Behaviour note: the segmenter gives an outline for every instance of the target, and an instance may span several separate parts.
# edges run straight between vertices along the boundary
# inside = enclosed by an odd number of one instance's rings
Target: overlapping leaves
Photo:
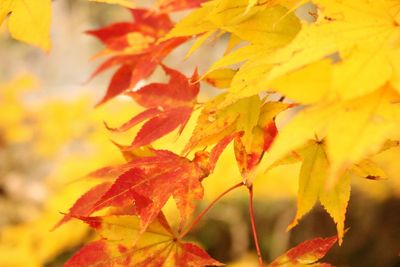
[[[175,38],[164,42],[158,43],[159,38],[165,35],[167,31],[173,27],[173,23],[167,14],[163,13],[156,13],[143,9],[130,9],[134,22],[127,22],[115,23],[97,30],[88,31],[88,33],[96,37],[103,42],[106,47],[99,55],[106,56],[111,56],[103,63],[102,63],[92,75],[93,77],[110,68],[115,66],[119,66],[110,81],[106,94],[99,104],[103,103],[129,89],[133,89],[139,81],[150,76],[154,71],[160,62],[176,47],[184,42],[186,38]]]
[[[255,96],[241,99],[227,106],[222,105],[226,99],[226,94],[220,94],[204,106],[198,120],[195,128],[184,152],[190,151],[196,148],[204,147],[218,143],[227,144],[234,139],[235,151],[235,155],[243,178],[247,180],[252,172],[259,163],[265,151],[269,149],[277,133],[277,129],[274,121],[277,114],[291,106],[280,102],[268,101],[264,103],[259,96]]]
[[[137,103],[147,109],[138,114],[118,128],[113,129],[108,127],[111,131],[125,131],[146,120],[147,121],[136,136],[130,148],[132,149],[150,144],[157,139],[179,127],[179,133],[181,133],[189,119],[196,103],[196,98],[199,92],[200,87],[199,83],[195,83],[197,79],[197,72],[194,73],[191,79],[189,79],[179,72],[162,65],[166,73],[170,76],[170,80],[167,84],[153,83],[143,87],[138,90],[126,93],[133,98]]]
[[[293,38],[300,28],[298,20],[286,7],[279,5],[281,1],[275,1],[278,3],[272,3],[268,1],[255,5],[253,5],[246,0],[237,0],[233,1],[221,0],[214,0],[203,4],[202,7],[192,12],[175,26],[164,39],[188,36],[202,35],[193,46],[189,54],[198,48],[212,35],[220,36],[224,33],[231,33],[231,39],[230,46],[233,46],[243,40],[256,44],[262,45],[267,49],[273,49],[286,44]],[[291,6],[287,2],[287,6]]]
[[[400,28],[398,22],[398,14],[399,6],[398,2],[390,0],[381,0],[372,2],[364,0],[354,1],[321,1],[315,0],[318,10],[316,14],[317,20],[311,24],[304,22],[300,31],[289,44],[281,48],[272,50],[263,44],[259,46],[256,42],[237,51],[216,63],[214,67],[247,60],[233,80],[230,91],[237,96],[245,97],[272,88],[301,103],[315,102],[328,98],[338,98],[348,99],[368,94],[390,81],[397,89],[398,83],[398,47]],[[315,89],[311,92],[319,95],[311,99],[307,94],[301,94],[302,90],[307,90],[311,83]],[[320,61],[324,61],[329,56],[333,60],[328,64],[323,65]],[[276,79],[281,82],[286,81],[286,86],[276,86]],[[321,73],[325,75],[322,81],[318,78]],[[311,80],[316,78],[318,82],[313,84]],[[318,64],[318,68],[313,65]]]
[[[177,266],[181,267],[190,266],[220,266],[222,264],[212,258],[202,249],[196,245],[191,243],[185,243],[177,238],[161,212],[154,221],[149,226],[145,233],[140,234],[139,220],[137,216],[130,214],[109,215],[100,217],[77,217],[98,232],[102,239],[93,242],[86,245],[71,258],[68,261],[64,266],[154,266]]]
[[[133,205],[140,218],[140,226],[141,232],[144,232],[149,225],[157,216],[170,197],[174,198],[181,216],[181,224],[183,227],[194,210],[194,201],[202,199],[203,195],[203,188],[200,181],[209,175],[210,170],[202,169],[200,164],[192,162],[169,151],[153,150],[151,156],[137,158],[122,165],[102,169],[95,174],[98,176],[112,176],[114,180],[111,184],[103,184],[90,191],[80,201],[79,199],[66,217],[77,216],[87,216],[99,210],[109,207],[123,207]]]
[[[305,1],[282,1],[214,0],[202,4],[174,27],[166,12],[199,6],[200,1],[159,1],[159,13],[136,9],[132,11],[134,22],[114,24],[99,30],[90,32],[103,42],[107,48],[99,55],[112,56],[93,74],[96,75],[113,66],[119,66],[101,103],[134,88],[138,81],[149,76],[171,50],[194,35],[198,38],[189,53],[194,51],[211,36],[218,37],[225,33],[231,34],[226,55],[212,66],[202,78],[218,88],[227,88],[228,92],[219,95],[203,105],[192,135],[182,154],[215,145],[211,152],[197,152],[194,161],[168,151],[152,149],[146,156],[133,157],[124,165],[106,168],[96,173],[113,178],[98,186],[78,200],[64,220],[76,216],[95,228],[99,226],[106,239],[90,244],[69,261],[78,262],[97,250],[104,256],[103,263],[114,265],[129,264],[133,259],[137,265],[188,264],[194,258],[200,260],[192,265],[218,264],[191,245],[182,244],[169,230],[160,212],[169,198],[174,198],[181,217],[180,231],[195,208],[194,201],[202,199],[203,189],[201,182],[213,169],[220,153],[233,140],[240,171],[247,186],[251,187],[257,168],[263,172],[276,165],[302,160],[299,181],[298,211],[290,227],[294,226],[319,200],[337,225],[339,244],[343,239],[345,214],[350,195],[350,173],[369,178],[383,177],[384,173],[367,158],[381,151],[390,139],[398,139],[400,121],[399,90],[400,73],[399,26],[400,4],[394,0],[366,1],[314,0],[315,9],[308,12],[314,22],[301,21],[292,11]],[[189,79],[176,71],[162,65],[171,80],[166,84],[154,83],[128,93],[145,110],[114,131],[124,131],[142,122],[146,121],[130,146],[121,149],[125,152],[145,146],[175,129],[183,130],[195,106],[199,87],[197,72]],[[316,263],[336,241],[336,238],[311,240],[291,250],[274,261],[270,266],[330,266]],[[153,227],[161,230],[165,238],[149,246],[130,241],[121,247],[110,241],[109,235],[118,234],[106,227],[116,227],[106,221],[127,221],[144,238],[142,242],[154,242],[146,236]],[[276,126],[275,117],[292,105],[268,100],[273,92],[300,106],[299,111],[280,128]],[[110,217],[87,217],[100,210],[108,207],[131,207],[140,219],[127,215]],[[220,69],[240,62],[236,69]],[[231,52],[240,43],[243,47]]]

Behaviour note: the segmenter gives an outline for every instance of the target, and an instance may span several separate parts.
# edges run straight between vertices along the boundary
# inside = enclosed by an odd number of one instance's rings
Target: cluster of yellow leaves
[[[80,96],[77,101],[71,102],[62,100],[55,98],[45,98],[39,101],[35,94],[39,84],[34,76],[26,74],[16,78],[9,82],[0,85],[0,107],[3,112],[0,128],[1,137],[6,144],[22,144],[26,143],[33,147],[35,153],[42,157],[52,157],[66,146],[70,142],[85,140],[91,140],[97,147],[96,140],[103,144],[108,133],[102,122],[104,118],[112,120],[114,118],[108,114],[107,109],[100,109],[93,112],[89,96]],[[129,106],[122,105],[119,112],[128,114]]]
[[[5,84],[0,84],[0,109],[8,112],[3,112],[2,118],[0,121],[0,126],[2,138],[7,143],[22,142],[28,140],[31,136],[30,129],[24,124],[20,122],[30,116],[29,111],[25,106],[21,104],[22,99],[22,94],[27,91],[37,89],[37,82],[34,77],[28,75],[24,75]]]
[[[196,35],[203,34],[197,40],[190,50],[189,55],[195,51],[209,38],[214,35],[217,37],[225,33],[231,33],[228,51],[234,47],[239,42],[243,40],[256,44],[261,45],[266,49],[271,49],[282,46],[288,42],[293,38],[300,28],[300,24],[297,19],[288,9],[291,5],[287,3],[287,7],[274,4],[258,4],[253,6],[248,4],[247,0],[227,1],[229,0],[220,0],[216,1],[208,1],[200,8],[194,11],[175,26],[165,38]]]
[[[308,144],[304,152],[297,155],[303,162],[300,173],[298,197],[298,211],[291,227],[314,206],[318,199],[332,217],[337,225],[340,242],[343,236],[346,209],[350,194],[350,173],[375,180],[384,174],[379,167],[368,163],[368,157],[380,152],[388,140],[398,140],[400,131],[400,2],[395,0],[314,0],[312,5],[301,6],[305,1],[278,1],[214,0],[207,2],[178,23],[166,38],[181,36],[196,36],[197,40],[189,52],[195,52],[211,35],[216,38],[225,33],[231,34],[225,55],[211,66],[203,79],[218,88],[227,88],[227,93],[218,104],[208,104],[204,109],[216,109],[216,113],[220,112],[220,118],[225,116],[234,117],[223,110],[255,96],[276,93],[301,106],[297,113],[281,125],[278,136],[258,168],[261,177],[274,166],[281,164],[295,151]],[[246,111],[236,110],[236,116],[248,117],[248,112],[257,107],[253,105]],[[308,19],[296,15],[300,9],[307,9]],[[226,68],[234,64],[237,70]],[[199,120],[199,125],[206,125]]]
[[[61,254],[82,244],[88,235],[88,229],[81,223],[74,221],[55,231],[50,231],[54,225],[61,217],[60,212],[66,212],[76,199],[89,188],[93,186],[93,181],[77,181],[77,179],[102,166],[112,163],[121,163],[123,159],[118,150],[109,140],[103,124],[103,118],[113,123],[121,123],[114,120],[117,114],[120,119],[126,119],[132,111],[132,107],[129,103],[117,101],[112,104],[99,109],[93,110],[93,105],[87,96],[81,96],[75,101],[68,101],[51,98],[42,97],[39,102],[25,100],[27,95],[31,96],[35,94],[32,89],[37,87],[38,83],[35,78],[29,75],[24,75],[10,82],[0,85],[0,108],[3,113],[0,123],[0,133],[2,137],[2,145],[9,146],[16,144],[24,145],[26,152],[41,158],[45,158],[52,170],[47,177],[43,177],[43,183],[47,184],[50,192],[50,197],[45,202],[39,217],[31,221],[16,225],[11,225],[0,230],[0,266],[43,266]]]

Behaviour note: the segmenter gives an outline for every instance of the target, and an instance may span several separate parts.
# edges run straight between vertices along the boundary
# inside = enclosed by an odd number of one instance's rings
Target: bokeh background
[[[94,105],[104,93],[112,72],[106,73],[89,82],[88,78],[100,61],[89,59],[102,48],[97,40],[84,34],[85,30],[101,27],[113,22],[130,20],[130,14],[123,7],[78,0],[57,0],[52,2],[52,52],[46,55],[40,50],[12,40],[3,24],[0,29],[0,267],[33,266],[60,266],[83,244],[96,236],[81,222],[72,221],[55,231],[49,231],[80,195],[93,185],[93,181],[82,179],[85,174],[97,168],[124,161],[122,157],[110,139],[126,144],[130,142],[137,128],[125,134],[112,135],[103,127],[103,120],[112,125],[117,125],[127,120],[140,109],[134,103],[121,97],[95,109]],[[393,148],[374,158],[386,171],[388,179],[380,181],[365,180],[354,177],[346,224],[349,228],[342,247],[335,246],[324,261],[341,266],[400,266],[400,149]],[[335,235],[335,226],[323,208],[317,206],[290,232],[285,232],[295,213],[299,164],[289,166],[278,167],[263,177],[257,178],[255,185],[255,213],[263,255],[267,260],[271,260],[302,241],[319,236]],[[211,255],[231,266],[257,266],[249,221],[247,192],[239,188],[213,207],[189,237],[202,243]],[[215,173],[204,181],[207,196],[199,205],[199,212],[221,192],[241,179],[234,160],[232,147],[228,147],[218,164]],[[190,44],[182,47],[166,59],[167,65],[181,69],[189,75],[197,65],[202,72],[223,53],[225,39],[221,42],[208,44],[189,59],[183,60]],[[156,146],[179,151],[187,141],[194,126],[195,114],[180,139],[175,132],[158,141]],[[173,221],[176,211],[170,202],[164,210]],[[149,80],[166,80],[161,70],[157,71]],[[206,87],[201,97],[206,99],[217,93]],[[152,1],[137,1],[139,5],[150,5]],[[174,18],[182,17],[185,13],[179,13]],[[398,157],[398,162],[388,161]]]

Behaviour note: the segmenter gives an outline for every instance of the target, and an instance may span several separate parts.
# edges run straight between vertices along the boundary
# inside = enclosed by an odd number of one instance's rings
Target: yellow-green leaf
[[[299,185],[297,201],[297,212],[293,221],[288,228],[290,229],[297,225],[299,220],[307,213],[311,210],[319,198],[321,190],[324,188],[324,182],[326,181],[328,164],[323,144],[317,141],[311,140],[302,153],[303,161],[300,172],[299,181]]]
[[[301,152],[303,160],[299,178],[299,186],[297,204],[297,212],[293,222],[289,225],[289,229],[297,225],[298,221],[307,213],[311,210],[319,198],[319,200],[325,209],[333,219],[336,224],[339,241],[340,245],[344,235],[344,223],[347,206],[350,196],[350,177],[347,173],[341,176],[333,188],[327,188],[327,172],[329,165],[325,150],[325,146],[323,141],[317,141],[313,140],[308,142],[306,148]]]

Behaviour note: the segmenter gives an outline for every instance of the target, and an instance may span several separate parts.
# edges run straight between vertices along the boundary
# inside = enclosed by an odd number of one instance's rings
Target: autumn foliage
[[[95,56],[106,59],[94,72],[92,78],[111,68],[116,68],[99,106],[123,94],[144,109],[122,125],[104,125],[111,132],[124,132],[136,127],[138,131],[129,144],[115,144],[127,160],[123,164],[101,168],[87,175],[92,179],[98,179],[99,183],[79,198],[56,227],[72,219],[81,220],[97,232],[100,238],[86,245],[66,262],[66,266],[221,266],[220,262],[207,254],[199,245],[184,241],[185,237],[214,203],[233,190],[244,188],[248,189],[250,218],[260,266],[265,266],[259,247],[253,211],[253,182],[278,166],[301,162],[298,184],[297,212],[287,230],[293,229],[318,201],[330,216],[337,229],[337,236],[306,241],[282,255],[266,266],[331,266],[319,261],[335,242],[344,243],[347,204],[350,198],[351,180],[360,178],[378,180],[385,178],[385,172],[370,158],[374,155],[399,145],[400,119],[400,2],[395,0],[313,0],[312,4],[299,0],[232,0],[190,1],[159,0],[149,9],[131,8],[132,20],[114,23],[86,33],[99,39],[105,48]],[[204,196],[202,181],[212,173],[222,152],[231,144],[234,148],[235,158],[242,177],[235,185],[227,185],[227,190],[195,218],[196,205]],[[166,65],[164,59],[183,44],[194,40],[187,57],[209,42],[220,42],[228,37],[225,53],[202,74],[196,68],[181,70]],[[154,146],[154,142],[173,131],[181,134],[195,110],[199,110],[196,125],[184,149],[177,153]],[[0,23],[10,11],[9,28],[15,39],[19,36],[14,24],[23,11],[18,0],[9,0],[11,8],[0,4]],[[179,224],[174,228],[168,222],[162,211],[169,199],[173,199],[179,212]],[[149,78],[160,67],[169,79],[166,83],[150,83],[141,87],[139,82]],[[204,84],[214,87],[216,97],[201,103],[198,98]],[[177,22],[171,19],[171,13],[188,9],[186,16]],[[48,49],[47,39],[27,39],[21,39]],[[131,1],[104,1],[126,5]],[[49,3],[43,0],[43,13]],[[40,34],[48,27],[43,25]]]

